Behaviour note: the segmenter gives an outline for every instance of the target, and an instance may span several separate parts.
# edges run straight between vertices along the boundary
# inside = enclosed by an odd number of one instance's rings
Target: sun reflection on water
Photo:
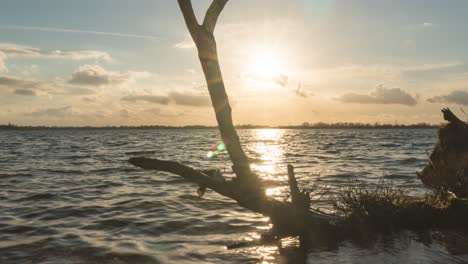
[[[254,140],[249,149],[252,153],[255,159],[251,166],[262,179],[268,182],[278,182],[279,184],[274,183],[270,186],[266,188],[266,195],[277,198],[282,198],[287,191],[288,187],[281,183],[287,180],[287,174],[285,158],[285,148],[286,143],[284,139],[285,130],[275,129],[258,129],[253,133]],[[268,245],[263,244],[251,247],[246,249],[250,254],[258,257],[260,263],[278,263],[277,259],[280,249],[278,244],[274,245]],[[272,223],[256,226],[257,232],[251,233],[243,239],[252,242],[260,240],[260,234],[269,232],[272,228]],[[280,245],[288,247],[293,242],[289,241],[281,241]],[[278,186],[280,184],[283,186]]]
[[[284,170],[280,168],[284,165],[282,161],[284,152],[282,144],[282,138],[285,131],[278,129],[257,129],[254,136],[255,138],[255,142],[253,145],[253,151],[255,152],[258,162],[253,163],[252,167],[259,175],[262,179],[274,181],[279,180],[277,177],[280,172]]]

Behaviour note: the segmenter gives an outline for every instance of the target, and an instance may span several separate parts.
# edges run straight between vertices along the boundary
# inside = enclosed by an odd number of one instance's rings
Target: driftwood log
[[[244,188],[244,184],[236,179],[230,180],[226,180],[221,177],[216,177],[200,170],[197,170],[177,162],[171,161],[166,161],[141,157],[130,158],[129,162],[135,166],[150,170],[164,171],[178,175],[191,182],[208,188],[223,196],[233,199],[241,206],[254,212],[262,214],[269,217],[273,226],[275,235],[282,237],[292,235],[298,235],[302,234],[305,227],[308,229],[328,232],[334,229],[336,217],[335,216],[317,212],[309,209],[309,207],[304,205],[303,199],[296,202],[296,204],[277,200],[262,193],[252,192],[250,188]],[[294,192],[294,199],[301,199],[300,193]],[[294,178],[294,183],[291,188],[295,190],[299,190]]]
[[[229,181],[219,177],[214,177],[205,171],[194,169],[177,162],[137,157],[129,160],[130,164],[146,169],[169,172],[181,176],[187,180],[199,185],[201,190],[208,188],[220,194],[236,201],[241,206],[269,217],[277,235],[293,235],[302,233],[303,226],[316,227],[315,230],[332,230],[336,220],[334,216],[310,210],[304,206],[303,202],[296,201],[297,203],[278,201],[266,195],[261,180],[250,168],[249,160],[242,148],[239,138],[233,124],[231,110],[219,64],[216,43],[213,33],[219,16],[228,0],[213,0],[207,11],[202,24],[198,23],[190,0],[178,0],[185,22],[191,36],[197,47],[198,55],[204,74],[221,136],[233,165],[231,166],[236,177]],[[298,190],[297,184],[294,178],[291,190]],[[298,197],[295,192],[293,197]]]
[[[231,110],[224,84],[219,64],[215,39],[213,34],[216,23],[220,14],[228,0],[213,0],[201,25],[197,21],[190,0],[177,0],[189,32],[196,45],[200,62],[203,70],[221,136],[232,163],[232,169],[235,176],[232,180],[227,180],[212,170],[195,169],[178,162],[140,157],[131,158],[128,162],[144,169],[160,171],[176,174],[199,186],[200,195],[208,188],[223,196],[233,199],[242,207],[269,217],[273,226],[273,233],[278,237],[297,235],[301,238],[319,237],[328,240],[336,240],[350,230],[357,230],[356,225],[334,215],[327,214],[310,209],[310,198],[307,191],[299,191],[292,166],[288,166],[288,180],[292,201],[280,201],[266,195],[264,185],[259,177],[250,168],[249,160],[242,148],[239,138],[233,124]],[[457,118],[447,109],[443,113],[449,124],[440,130],[440,141],[431,158],[431,163],[420,175],[422,181],[428,186],[434,189],[438,186],[443,186],[460,196],[467,195],[466,184],[464,189],[459,187],[451,177],[459,180],[462,175],[466,178],[468,170],[467,157],[467,137],[468,125]],[[468,203],[464,200],[458,200],[445,210],[439,212],[439,208],[430,208],[429,214],[425,214],[438,216],[421,218],[421,211],[416,208],[426,207],[424,203],[412,203],[403,210],[392,205],[390,214],[398,216],[385,221],[399,224],[403,226],[408,225],[406,219],[412,219],[415,224],[421,221],[432,221],[437,225],[448,219],[457,219],[462,221],[468,217]],[[368,209],[366,213],[371,225],[374,218],[370,217]],[[381,219],[387,219],[385,214]],[[438,175],[451,175],[442,177]]]
[[[449,123],[439,129],[438,137],[438,141],[430,157],[430,162],[418,175],[422,182],[429,188],[437,191],[446,192],[451,192],[460,198],[468,198],[468,124],[464,122],[454,115],[452,111],[447,108],[442,110],[445,119]]]

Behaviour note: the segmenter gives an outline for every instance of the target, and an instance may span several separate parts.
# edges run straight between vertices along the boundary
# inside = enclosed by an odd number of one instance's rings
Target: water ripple
[[[222,170],[226,177],[233,177],[228,156],[223,154],[209,160],[206,155],[212,145],[220,141],[218,133],[215,129],[191,130],[89,130],[0,131],[0,263],[129,263],[252,262],[288,260],[292,262],[303,254],[287,247],[280,250],[276,247],[255,247],[238,250],[226,250],[224,246],[258,236],[261,231],[269,228],[269,220],[240,207],[234,202],[208,190],[203,199],[198,198],[195,186],[176,176],[165,173],[139,170],[125,161],[132,156],[145,156],[177,161],[200,168],[216,168]],[[319,177],[332,187],[332,192],[350,183],[357,178],[373,185],[383,177],[397,185],[411,188],[415,193],[422,192],[421,184],[415,176],[415,171],[423,167],[427,159],[427,149],[433,145],[436,131],[424,129],[414,130],[258,130],[240,129],[239,133],[253,167],[272,189],[271,194],[280,197],[287,188],[286,164],[294,164],[300,185]],[[346,243],[335,249],[310,252],[309,257],[318,263],[344,262],[348,256],[351,262],[359,262],[360,257],[365,256],[371,261],[375,255],[390,261],[393,257],[412,256],[414,261],[458,262],[466,251],[456,251],[437,244],[430,245],[412,239],[412,246],[389,250],[385,243],[377,247],[364,249]],[[327,207],[326,200],[316,204]]]

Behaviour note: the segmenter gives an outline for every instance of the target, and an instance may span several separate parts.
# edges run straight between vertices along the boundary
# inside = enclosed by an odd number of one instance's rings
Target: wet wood
[[[196,19],[190,0],[178,0],[179,5],[183,15],[186,24],[192,38],[196,45],[200,62],[203,70],[221,136],[226,146],[227,151],[233,164],[232,169],[238,179],[245,183],[245,188],[250,188],[254,191],[262,192],[262,190],[257,190],[253,188],[260,185],[255,184],[258,180],[258,176],[251,171],[249,161],[243,150],[237,133],[234,127],[232,117],[232,110],[228,99],[219,63],[216,42],[214,36],[214,30],[219,16],[228,0],[214,0],[211,4],[206,13],[203,24],[201,26]]]
[[[468,124],[457,117],[450,109],[447,108],[442,110],[444,118],[449,123],[439,129],[438,138],[438,142],[430,156],[430,162],[418,175],[422,182],[429,188],[441,192],[453,192],[457,197],[464,198],[468,198]]]
[[[281,236],[290,235],[296,235],[301,232],[301,228],[305,225],[309,228],[316,229],[333,228],[336,220],[335,216],[309,210],[305,210],[299,218],[295,217],[297,210],[293,204],[277,200],[264,194],[253,193],[245,190],[242,184],[235,180],[226,180],[211,176],[193,168],[174,161],[167,161],[142,157],[130,158],[129,162],[135,166],[150,170],[162,171],[172,173],[180,176],[189,181],[206,187],[226,197],[233,199],[241,206],[255,212],[268,216],[275,227],[277,235]]]

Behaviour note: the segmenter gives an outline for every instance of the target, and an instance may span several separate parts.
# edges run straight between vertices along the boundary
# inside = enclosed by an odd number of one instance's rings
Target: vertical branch
[[[306,228],[305,221],[305,216],[310,206],[310,198],[309,193],[305,192],[301,193],[298,187],[294,172],[294,168],[291,164],[287,166],[288,172],[288,182],[290,187],[291,199],[293,207],[294,216],[296,220],[297,227],[299,231],[300,240],[303,241],[305,240],[307,233],[305,232]]]
[[[192,38],[195,42],[196,44],[197,40],[197,37],[199,33],[200,27],[197,20],[192,7],[191,0],[178,0],[178,3],[181,10],[182,11],[185,22],[186,25]]]
[[[292,204],[297,206],[300,202],[300,193],[295,176],[294,172],[294,168],[292,165],[288,165],[287,167],[288,171],[288,184],[289,182],[291,196]]]
[[[251,171],[248,159],[244,152],[240,143],[238,135],[234,127],[232,119],[231,108],[226,91],[218,59],[216,43],[213,32],[219,16],[228,0],[214,0],[208,9],[202,26],[199,25],[194,14],[190,0],[178,0],[179,5],[190,33],[197,47],[198,54],[205,77],[213,107],[215,111],[217,121],[221,136],[226,146],[228,153],[233,164],[232,168],[238,179],[243,182],[258,181],[257,176]],[[253,185],[249,184],[245,187],[256,187]]]
[[[217,20],[224,7],[228,1],[229,0],[214,0],[208,9],[204,20],[202,26],[209,32],[213,33],[217,22]]]

